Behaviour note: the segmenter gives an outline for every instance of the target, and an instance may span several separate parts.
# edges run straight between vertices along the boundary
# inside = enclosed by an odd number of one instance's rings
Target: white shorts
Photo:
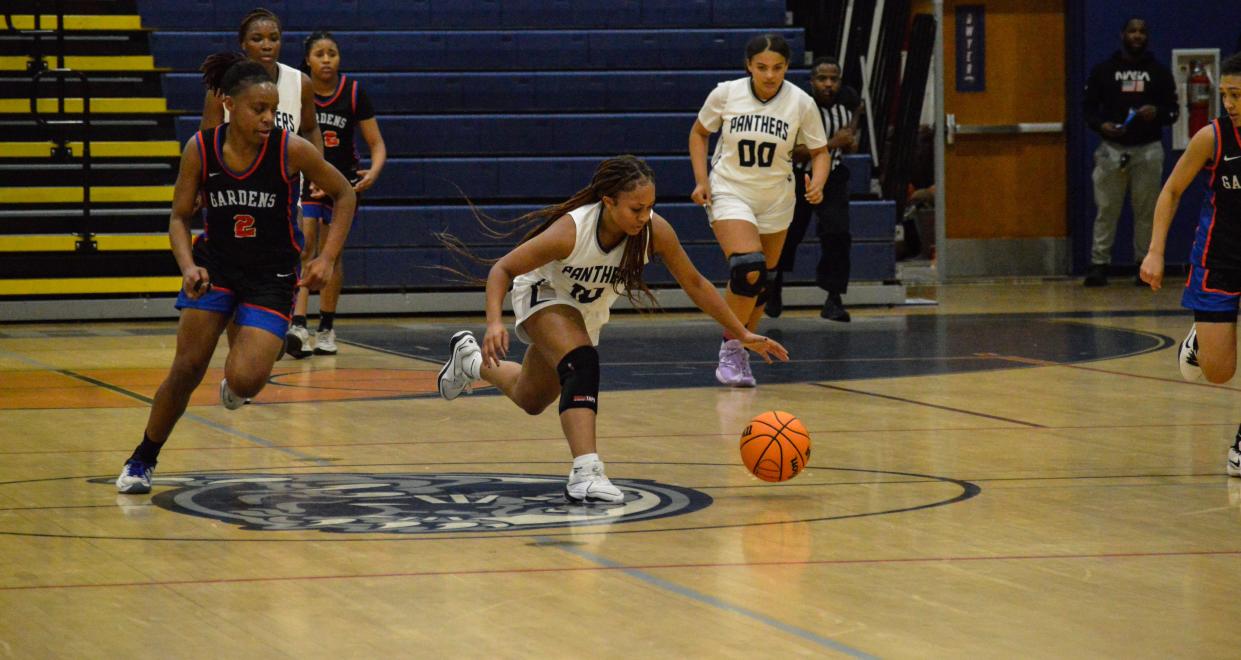
[[[767,194],[757,195],[752,194],[742,195],[727,183],[717,178],[711,178],[711,205],[706,208],[708,219],[713,223],[718,220],[741,220],[755,224],[760,235],[773,234],[787,230],[791,224],[796,204],[795,187],[791,185]]]
[[[605,308],[602,314],[588,305],[584,305],[555,289],[545,280],[540,280],[541,286],[535,286],[532,282],[519,280],[514,283],[511,295],[512,307],[516,318],[515,325],[515,333],[520,340],[527,344],[534,344],[522,327],[525,320],[537,312],[554,305],[566,305],[578,310],[582,317],[592,346],[598,346],[601,328],[607,321],[610,315]]]

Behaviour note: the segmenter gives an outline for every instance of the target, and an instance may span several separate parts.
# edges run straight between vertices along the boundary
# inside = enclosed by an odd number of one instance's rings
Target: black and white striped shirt
[[[831,140],[840,129],[848,127],[854,116],[854,109],[858,106],[859,100],[858,94],[852,88],[842,87],[836,96],[834,104],[827,106],[817,106],[820,114],[827,138]],[[830,171],[834,171],[841,164],[844,151],[838,148],[829,149],[831,161]],[[808,161],[801,166],[808,170],[809,164]]]

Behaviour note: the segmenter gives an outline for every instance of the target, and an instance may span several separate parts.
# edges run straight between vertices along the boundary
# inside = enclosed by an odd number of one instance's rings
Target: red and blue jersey
[[[298,262],[304,239],[298,223],[299,176],[288,174],[288,131],[274,127],[254,160],[244,171],[231,170],[224,161],[223,151],[229,123],[211,129],[198,132],[195,137],[202,161],[201,189],[204,209],[204,232],[200,238],[218,259],[247,267],[273,267],[286,270]]]
[[[1212,160],[1203,170],[1208,174],[1207,191],[1197,228],[1195,241],[1191,256],[1191,264],[1208,269],[1224,269],[1241,270],[1241,132],[1226,114],[1213,122],[1216,146]]]

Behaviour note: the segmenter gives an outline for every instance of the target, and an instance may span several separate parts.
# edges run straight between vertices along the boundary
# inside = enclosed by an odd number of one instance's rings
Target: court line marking
[[[537,543],[555,548],[604,568],[616,570],[661,589],[723,611],[741,616],[805,640],[853,657],[870,659],[876,657],[840,642],[746,608],[731,604],[717,597],[706,594],[655,576],[636,567],[628,566],[555,540],[543,537],[535,537]]]
[[[329,467],[333,464],[323,458],[278,445],[259,436],[232,428],[187,411],[182,415],[182,419],[187,419],[221,432],[237,437],[266,449],[274,450],[294,457],[300,460],[315,463],[322,467]],[[26,363],[47,371],[56,373],[91,384],[150,405],[154,403],[152,399],[138,393],[70,370],[58,368],[35,359],[0,348],[0,354]]]
[[[1241,555],[1241,549],[1221,550],[1127,552],[1027,555],[998,555],[852,559],[799,560],[749,562],[673,563],[618,566],[595,565],[591,566],[525,568],[468,569],[349,574],[337,574],[232,578],[213,578],[182,580],[162,580],[139,582],[85,583],[66,583],[39,585],[0,585],[0,591],[21,591],[98,588],[135,588],[328,580],[364,580],[385,578],[435,577],[485,575],[512,575],[552,573],[599,572],[628,569],[633,570],[707,569],[825,566],[878,565],[894,565],[918,563],[941,563],[987,561],[1031,561],[1152,559]]]
[[[1044,429],[1044,425],[1020,420],[937,404],[901,397],[823,383],[813,382],[807,384],[822,388],[836,390],[849,393],[879,398],[952,412],[958,413],[1021,425],[1026,427]]]

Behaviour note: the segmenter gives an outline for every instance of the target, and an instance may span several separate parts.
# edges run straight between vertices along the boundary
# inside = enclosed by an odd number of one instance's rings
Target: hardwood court
[[[230,413],[213,400],[218,371],[211,372],[161,457],[153,496],[117,496],[111,482],[144,428],[148,401],[172,358],[172,324],[0,325],[0,648],[13,657],[898,657],[1236,657],[1236,595],[1241,592],[1241,481],[1224,476],[1225,449],[1241,418],[1237,387],[1182,382],[1173,356],[1190,318],[1177,310],[1177,286],[1156,294],[1126,284],[1087,290],[1072,282],[1008,282],[917,291],[940,305],[855,311],[854,324],[827,326],[806,310],[766,324],[784,337],[797,363],[758,370],[758,390],[730,391],[714,386],[711,374],[717,333],[697,315],[618,317],[603,333],[600,444],[609,474],[632,497],[621,507],[568,507],[557,497],[569,464],[554,410],[534,418],[484,389],[450,404],[431,395],[450,331],[481,320],[343,319],[340,356],[278,363],[273,382],[252,405]],[[741,469],[736,444],[746,419],[774,407],[800,415],[815,442],[808,470],[789,483],[762,483]]]

